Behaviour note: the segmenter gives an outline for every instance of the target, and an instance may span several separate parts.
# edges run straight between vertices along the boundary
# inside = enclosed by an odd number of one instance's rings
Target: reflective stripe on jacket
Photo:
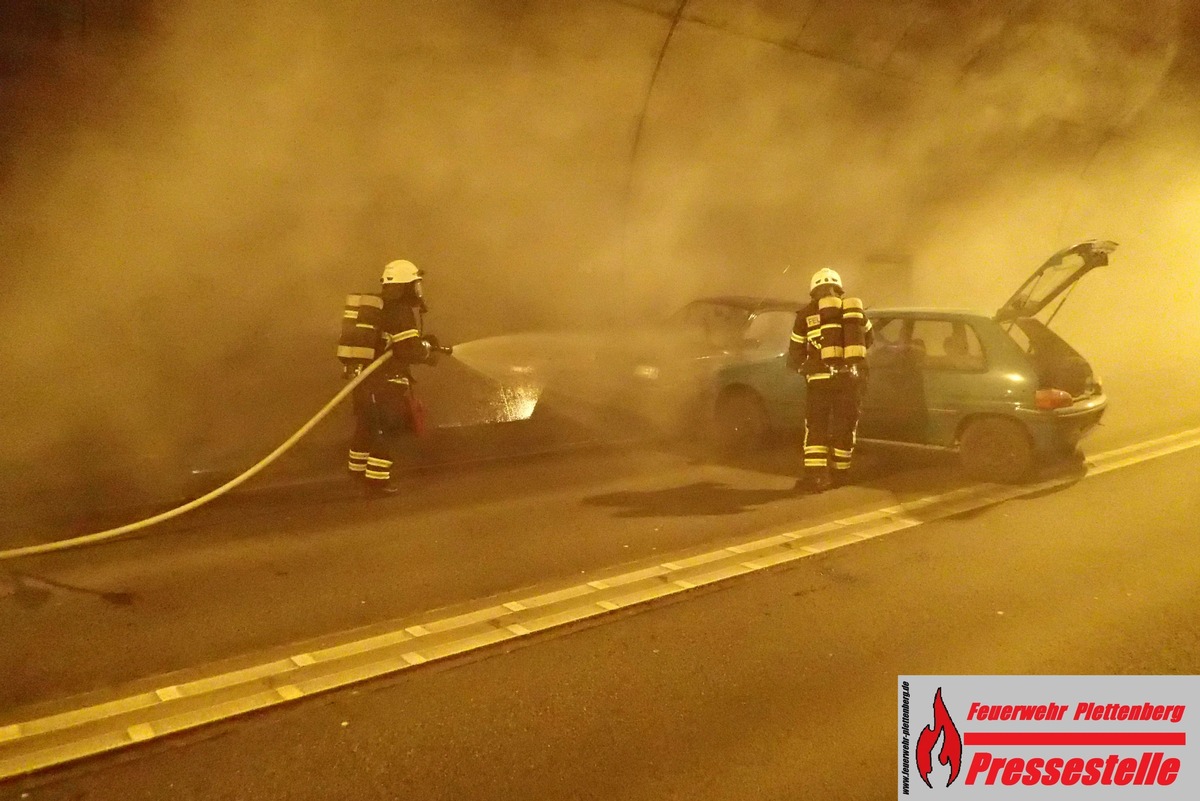
[[[873,340],[872,324],[866,317],[861,300],[854,298],[841,298],[837,296],[827,296],[818,301],[811,301],[797,312],[788,350],[788,365],[814,379],[825,378],[842,366],[861,363]]]

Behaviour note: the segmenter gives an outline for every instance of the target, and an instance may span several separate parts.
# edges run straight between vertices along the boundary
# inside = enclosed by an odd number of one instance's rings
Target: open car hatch
[[[997,312],[994,319],[1001,322],[1035,316],[1056,298],[1069,289],[1084,275],[1097,267],[1108,264],[1108,255],[1116,249],[1117,243],[1110,241],[1090,240],[1058,251],[1038,268],[1005,303]]]

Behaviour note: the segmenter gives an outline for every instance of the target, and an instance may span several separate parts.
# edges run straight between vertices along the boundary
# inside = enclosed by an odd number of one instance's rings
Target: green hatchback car
[[[1087,273],[1107,263],[1116,243],[1091,240],[1059,251],[1038,268],[998,312],[991,314],[962,310],[923,308],[868,309],[876,337],[867,357],[868,375],[858,439],[957,451],[968,474],[983,480],[1014,482],[1026,477],[1037,463],[1074,453],[1080,438],[1100,421],[1108,402],[1087,360],[1037,317]],[[623,368],[630,390],[621,399],[635,411],[662,421],[665,417],[694,431],[698,420],[705,421],[712,436],[725,447],[742,450],[756,445],[770,432],[794,431],[802,426],[805,398],[805,378],[787,367],[786,350],[799,301],[749,297],[715,297],[693,301],[673,316]]]

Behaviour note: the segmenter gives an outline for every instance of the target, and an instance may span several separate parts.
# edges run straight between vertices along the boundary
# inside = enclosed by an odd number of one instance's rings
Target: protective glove
[[[343,365],[343,378],[348,381],[354,379],[362,372],[363,366],[361,363],[354,362],[356,363],[347,363]]]

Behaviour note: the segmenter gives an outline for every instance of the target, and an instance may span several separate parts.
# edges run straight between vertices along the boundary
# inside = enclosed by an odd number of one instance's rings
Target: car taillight
[[[1041,389],[1036,391],[1035,396],[1035,404],[1038,409],[1046,410],[1050,410],[1067,407],[1073,404],[1073,399],[1069,392],[1058,389]]]

